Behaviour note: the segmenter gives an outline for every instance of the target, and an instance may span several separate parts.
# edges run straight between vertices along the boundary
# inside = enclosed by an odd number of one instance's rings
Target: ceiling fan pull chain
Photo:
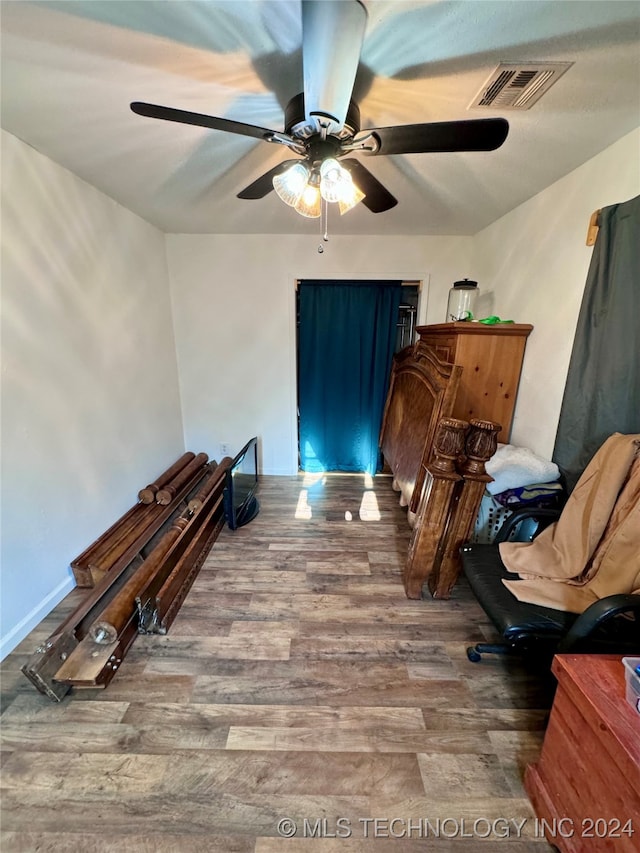
[[[328,233],[328,202],[323,197],[321,200],[321,212],[320,221],[322,238],[324,242],[328,242],[329,238]],[[321,243],[318,247],[318,253],[322,253],[325,251]]]

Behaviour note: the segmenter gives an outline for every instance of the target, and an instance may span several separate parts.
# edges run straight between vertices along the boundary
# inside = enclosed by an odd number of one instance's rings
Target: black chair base
[[[497,545],[469,544],[462,547],[461,554],[464,573],[474,594],[496,629],[502,642],[477,644],[467,648],[467,658],[474,663],[481,661],[483,654],[519,655],[538,665],[549,666],[554,653],[591,653],[640,654],[640,595],[618,594],[598,600],[579,615],[519,601],[503,583],[503,579],[517,579],[516,575],[509,573],[501,562]]]
[[[506,644],[478,643],[476,645],[467,647],[466,652],[469,661],[476,663],[481,661],[483,654],[492,654],[513,655],[517,653],[514,648]]]

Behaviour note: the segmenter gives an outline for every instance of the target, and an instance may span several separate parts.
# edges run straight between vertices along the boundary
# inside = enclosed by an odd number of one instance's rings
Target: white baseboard
[[[67,577],[50,593],[28,613],[25,617],[4,636],[0,640],[0,660],[4,659],[40,622],[75,586],[74,577]]]

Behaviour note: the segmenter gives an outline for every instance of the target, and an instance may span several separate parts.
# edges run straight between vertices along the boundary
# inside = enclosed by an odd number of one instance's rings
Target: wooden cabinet
[[[501,324],[492,326],[474,322],[454,322],[416,327],[420,340],[434,350],[439,359],[462,366],[463,370],[457,392],[452,416],[467,421],[471,418],[479,418],[499,423],[502,427],[497,440],[504,443],[509,442],[518,387],[527,338],[534,326],[527,324]]]
[[[637,853],[640,847],[640,717],[626,700],[624,668],[620,656],[600,655],[563,655],[555,657],[552,670],[559,681],[539,761],[526,769],[525,786],[533,804],[540,830],[544,829],[548,841],[564,853],[614,853]]]

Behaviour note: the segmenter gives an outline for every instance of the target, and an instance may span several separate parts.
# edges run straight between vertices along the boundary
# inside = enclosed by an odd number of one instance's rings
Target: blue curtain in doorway
[[[311,472],[336,471],[377,473],[381,462],[378,441],[396,336],[396,326],[401,295],[401,282],[334,282],[304,280],[299,286],[299,413],[300,463],[302,470]]]

